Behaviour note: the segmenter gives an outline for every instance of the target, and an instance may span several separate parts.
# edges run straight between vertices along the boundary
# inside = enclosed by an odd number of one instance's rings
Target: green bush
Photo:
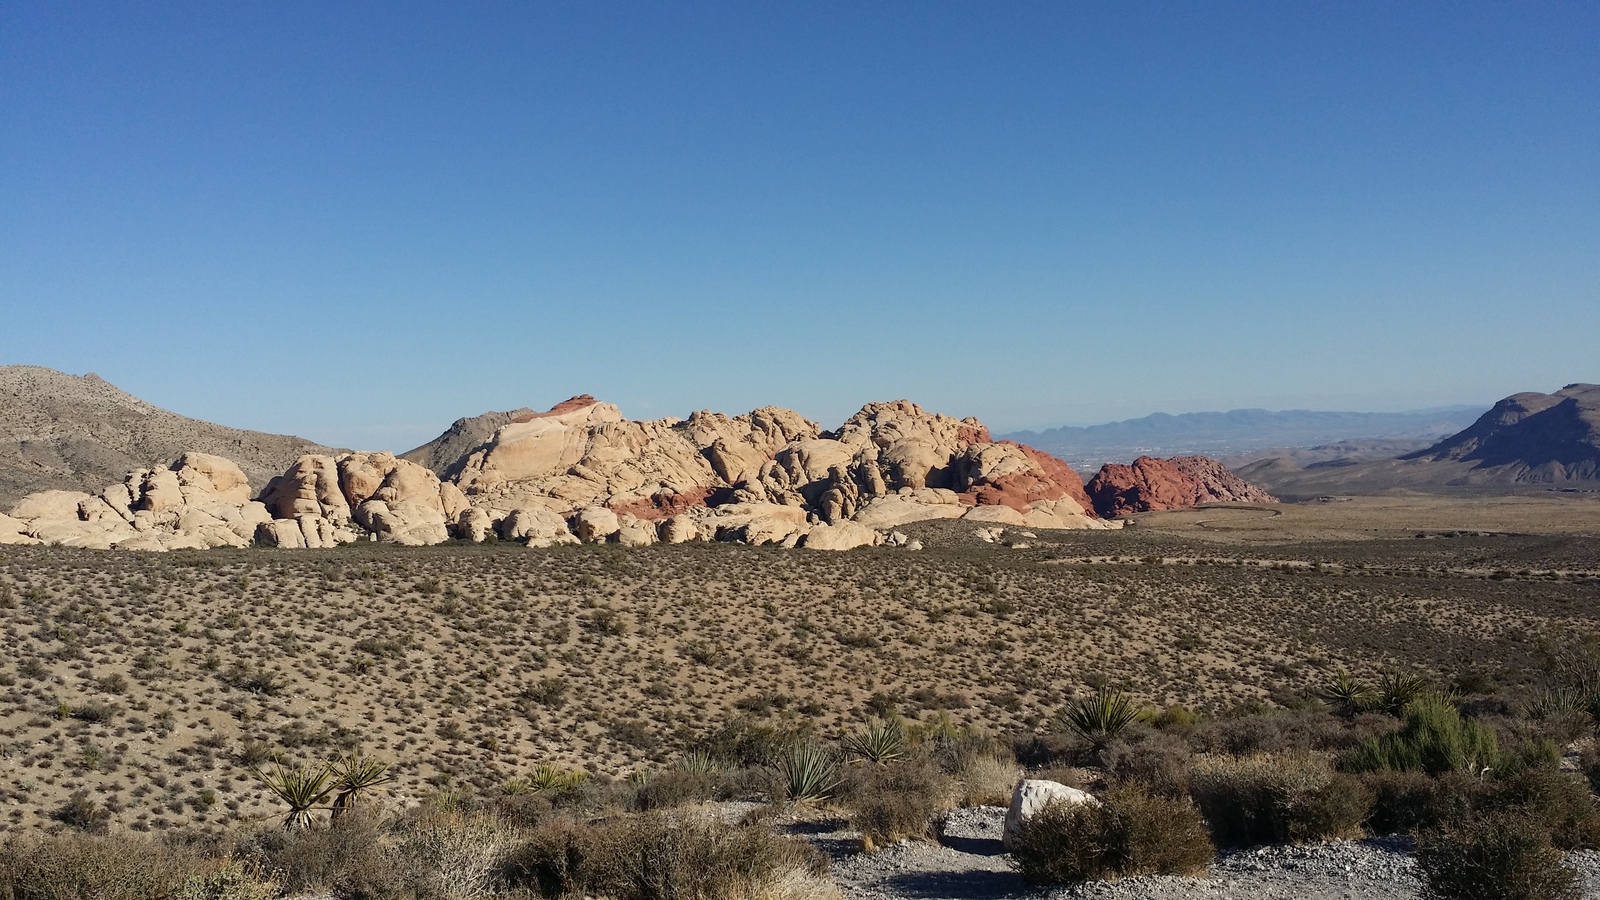
[[[1353,773],[1383,770],[1420,771],[1435,775],[1453,771],[1476,775],[1485,769],[1492,769],[1502,763],[1495,732],[1487,725],[1463,718],[1453,705],[1438,697],[1424,697],[1411,702],[1405,709],[1403,726],[1398,730],[1369,739],[1344,756],[1340,767]]]
[[[1214,757],[1197,759],[1191,777],[1191,794],[1220,846],[1236,847],[1269,844],[1311,842],[1359,835],[1374,798],[1358,779],[1335,772],[1324,757],[1306,752],[1245,757]]]
[[[1563,853],[1552,844],[1548,831],[1525,813],[1507,811],[1470,818],[1456,826],[1424,836],[1418,843],[1416,857],[1423,881],[1423,896],[1432,900],[1575,900],[1580,896],[1576,872],[1565,866]]]
[[[1189,801],[1161,797],[1136,784],[1114,787],[1098,805],[1052,803],[1025,822],[1013,839],[1010,849],[1013,860],[1028,881],[1045,884],[1067,884],[1151,874],[1196,874],[1208,867],[1216,853],[1198,812]]]
[[[634,807],[641,811],[670,808],[709,800],[716,794],[717,780],[713,774],[679,769],[669,769],[653,774],[639,789],[635,797]]]

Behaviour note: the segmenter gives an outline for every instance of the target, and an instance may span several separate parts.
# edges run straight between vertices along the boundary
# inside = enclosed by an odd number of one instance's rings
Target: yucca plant
[[[716,773],[719,767],[714,757],[709,753],[703,750],[695,750],[683,753],[676,762],[675,767],[681,772],[698,775],[711,775]]]
[[[1367,707],[1373,692],[1370,687],[1357,680],[1346,671],[1342,669],[1319,690],[1320,697],[1334,707],[1341,716],[1352,717]]]
[[[588,778],[587,773],[580,770],[567,771],[548,763],[541,763],[533,769],[527,778],[529,789],[533,792],[551,792],[563,790],[583,784]]]
[[[284,819],[283,826],[286,830],[296,830],[309,826],[312,822],[311,812],[334,790],[332,767],[326,764],[313,768],[307,766],[289,767],[276,763],[271,769],[252,769],[255,775],[271,793],[289,806],[290,810]]]
[[[905,744],[905,730],[899,718],[892,718],[885,721],[874,722],[863,732],[847,737],[844,744],[847,753],[880,765],[884,765],[902,755]]]
[[[1425,679],[1418,676],[1395,672],[1387,672],[1380,677],[1377,697],[1374,704],[1377,710],[1399,718],[1404,715],[1408,707],[1428,692],[1428,685]]]
[[[1140,717],[1140,709],[1120,691],[1102,687],[1092,696],[1075,700],[1060,714],[1063,723],[1074,732],[1088,740],[1098,749],[1102,749]]]
[[[331,789],[338,792],[332,806],[331,816],[335,818],[348,809],[367,791],[396,780],[394,775],[388,772],[388,764],[378,759],[352,753],[338,760],[331,768],[332,780]]]
[[[819,801],[829,798],[838,782],[838,763],[834,755],[822,747],[809,743],[797,743],[788,747],[778,760],[776,769],[785,798],[791,802],[799,803]]]

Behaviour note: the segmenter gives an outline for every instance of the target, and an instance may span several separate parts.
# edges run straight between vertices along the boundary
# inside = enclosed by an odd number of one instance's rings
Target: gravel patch
[[[940,844],[906,841],[871,854],[854,852],[860,837],[841,822],[816,824],[811,831],[796,833],[829,851],[835,858],[834,876],[846,900],[994,900],[1001,897],[1017,900],[1293,900],[1417,900],[1421,886],[1409,838],[1398,837],[1297,846],[1274,846],[1222,853],[1204,877],[1154,876],[1047,890],[1026,884],[1012,866],[1001,843],[1005,810],[996,806],[952,811],[943,822]],[[1583,877],[1585,898],[1600,898],[1600,852],[1570,853],[1568,861]]]

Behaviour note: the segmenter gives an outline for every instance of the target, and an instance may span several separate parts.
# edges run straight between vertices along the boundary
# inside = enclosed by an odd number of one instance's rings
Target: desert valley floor
[[[1341,668],[1367,677],[1385,669],[1515,683],[1545,639],[1600,628],[1600,498],[1549,494],[1470,501],[1402,494],[1270,507],[1225,506],[1145,515],[1123,532],[1030,532],[1013,528],[987,543],[968,522],[910,526],[928,549],[873,548],[835,554],[715,544],[636,548],[448,544],[429,548],[359,545],[320,551],[244,550],[154,554],[15,547],[0,552],[0,686],[0,829],[37,828],[79,790],[104,806],[115,824],[135,829],[246,824],[280,813],[247,768],[269,758],[313,761],[355,749],[391,761],[400,777],[388,794],[401,804],[444,790],[490,791],[543,762],[614,778],[669,761],[691,746],[807,723],[829,737],[894,708],[912,721],[943,717],[1003,737],[1031,733],[1075,695],[1105,684],[1123,686],[1143,703],[1211,712],[1294,703]]]

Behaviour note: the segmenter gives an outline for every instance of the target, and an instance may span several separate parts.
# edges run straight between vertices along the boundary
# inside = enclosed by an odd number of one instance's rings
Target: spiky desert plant
[[[527,777],[528,789],[535,793],[560,791],[583,784],[588,780],[588,774],[580,770],[568,771],[548,763],[541,763],[534,768]]]
[[[1419,676],[1396,672],[1386,672],[1380,678],[1375,706],[1378,710],[1398,718],[1403,716],[1409,706],[1428,692],[1428,683]]]
[[[711,775],[716,773],[719,767],[714,757],[708,752],[704,750],[694,750],[683,753],[677,760],[675,766],[678,770],[689,774],[704,775]]]
[[[1341,669],[1319,691],[1320,697],[1334,707],[1341,716],[1352,717],[1367,707],[1372,694],[1371,688],[1353,677],[1345,670]]]
[[[785,799],[791,802],[799,803],[819,801],[829,798],[838,782],[838,762],[834,755],[824,748],[812,743],[797,743],[788,747],[778,760],[776,768]]]
[[[899,718],[892,718],[885,721],[874,722],[864,731],[847,737],[844,743],[846,752],[852,755],[880,765],[884,765],[902,756],[905,744],[905,730]]]
[[[1073,701],[1061,714],[1061,719],[1068,728],[1093,743],[1096,748],[1103,748],[1139,718],[1140,709],[1120,691],[1102,687],[1093,695]]]
[[[307,766],[288,767],[277,763],[271,769],[252,769],[255,775],[270,792],[290,807],[282,826],[287,830],[296,830],[309,826],[312,821],[311,813],[334,789],[332,767],[325,763],[315,768]]]
[[[351,753],[341,758],[331,766],[332,780],[331,789],[338,792],[332,806],[331,816],[335,818],[352,806],[364,792],[395,781],[395,776],[388,771],[388,764],[378,759]]]

